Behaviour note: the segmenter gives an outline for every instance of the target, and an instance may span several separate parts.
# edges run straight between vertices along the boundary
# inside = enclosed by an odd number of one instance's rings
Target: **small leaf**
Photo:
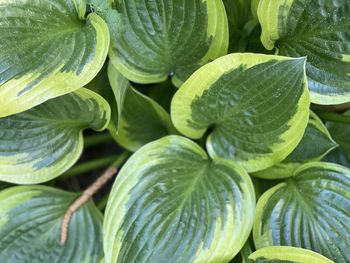
[[[47,100],[74,91],[91,81],[101,68],[107,55],[110,40],[108,28],[103,19],[94,13],[89,14],[85,20],[86,2],[83,0],[53,0],[49,1],[43,0],[30,1],[26,0],[2,0],[0,6],[0,105],[0,118],[27,110]]]
[[[152,83],[165,81],[169,76],[173,76],[173,81],[178,87],[184,81],[199,67],[209,61],[227,53],[228,37],[227,19],[222,1],[202,0],[183,0],[179,1],[167,0],[156,0],[147,3],[143,0],[120,0],[118,4],[118,10],[121,16],[123,30],[119,35],[109,53],[110,59],[117,69],[129,80],[140,83]],[[118,22],[115,27],[120,27]]]
[[[218,157],[232,160],[250,172],[261,170],[265,169],[281,161],[294,150],[302,137],[307,124],[309,113],[309,97],[304,69],[305,58],[293,59],[278,56],[244,53],[237,53],[222,57],[204,66],[193,74],[179,90],[175,95],[172,102],[171,115],[175,127],[186,136],[196,139],[202,137],[209,128],[213,130],[207,140],[207,148],[210,156],[214,159]]]
[[[275,47],[280,55],[295,57],[307,56],[306,72],[308,77],[308,85],[311,92],[311,101],[318,104],[337,104],[350,101],[350,0],[331,1],[279,0],[261,0],[258,9],[258,14],[262,29],[262,33],[261,38],[264,45],[269,50]]]
[[[260,40],[260,36],[261,30],[260,25],[256,16],[254,17],[252,13],[252,8],[250,0],[234,0],[236,1],[228,0],[224,0],[223,3],[224,3],[227,16],[228,20],[229,32],[229,53],[238,52],[242,52],[246,51],[255,52],[259,53],[259,51],[265,50]]]
[[[253,174],[253,175],[261,178],[270,179],[279,179],[288,177],[292,176],[294,172],[301,164],[312,161],[319,161],[329,152],[333,149],[337,147],[337,143],[333,140],[327,129],[322,122],[315,113],[311,112],[310,113],[309,121],[303,137],[301,141],[291,154],[286,157],[282,162],[272,167],[262,171]]]
[[[113,104],[116,103],[117,107],[118,118],[118,123],[115,127],[111,129],[112,134],[117,130],[118,132],[120,122],[119,121],[122,117],[122,114],[124,106],[125,98],[129,85],[129,81],[115,68],[111,62],[109,62],[108,65],[108,71],[107,71],[109,82],[111,86],[114,96]]]
[[[136,263],[145,261],[155,263],[171,262],[176,263],[207,262],[226,263],[236,255],[243,246],[249,235],[254,212],[255,200],[253,185],[247,173],[230,161],[222,160],[210,161],[203,149],[188,139],[178,136],[169,136],[148,144],[140,149],[129,159],[120,172],[113,187],[107,206],[104,222],[104,249],[107,263],[118,262]]]
[[[110,121],[110,109],[108,103],[101,97],[98,94],[83,88],[75,92],[48,101],[28,111],[0,119],[0,180],[20,184],[31,184],[45,182],[50,180],[60,175],[73,165],[77,160],[82,152],[83,144],[82,130],[86,128],[91,128],[97,130],[104,130]]]
[[[267,246],[294,246],[312,250],[321,254],[333,260],[338,263],[348,263],[350,260],[350,182],[350,170],[341,166],[329,163],[310,163],[302,166],[295,172],[294,176],[282,183],[270,189],[261,196],[258,202],[255,216],[253,233],[255,245],[258,249]]]
[[[119,119],[117,105],[112,87],[111,86],[108,77],[108,63],[105,63],[101,70],[95,78],[84,87],[87,88],[100,95],[107,101],[110,106],[111,110],[111,120],[109,124],[109,129],[117,129],[114,127],[118,127],[118,121]]]
[[[300,248],[291,247],[285,246],[273,246],[271,247],[266,247],[259,250],[251,254],[249,258],[253,260],[253,262],[260,263],[331,263],[334,262],[321,255],[312,251]]]
[[[327,126],[332,136],[339,146],[328,154],[327,155],[324,160],[327,161],[337,163],[345,166],[349,168],[350,168],[350,124],[334,123],[328,122]],[[346,112],[343,114],[350,117],[350,110]]]
[[[122,103],[121,112],[118,123],[118,129],[111,130],[112,136],[114,137],[118,144],[131,151],[135,151],[147,143],[155,140],[167,135],[177,133],[173,126],[169,115],[160,105],[150,98],[137,91],[128,84],[127,85],[119,84],[124,82],[117,76],[120,75],[111,63],[109,65],[109,73],[112,87],[114,87],[116,99]],[[115,81],[119,81],[119,83],[115,83]]]
[[[7,189],[0,192],[0,257],[2,263],[26,262],[35,263],[47,262],[76,263],[86,262],[91,263],[99,263],[103,256],[102,243],[102,216],[91,201],[83,205],[77,212],[73,214],[69,227],[69,231],[68,238],[64,246],[60,244],[60,233],[62,220],[66,210],[78,195],[71,193],[44,186],[19,186]]]

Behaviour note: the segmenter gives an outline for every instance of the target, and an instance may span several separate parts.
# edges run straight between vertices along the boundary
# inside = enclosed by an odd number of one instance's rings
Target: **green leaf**
[[[252,247],[249,241],[251,240],[249,239],[244,246],[241,251],[242,263],[253,263],[253,262],[249,257],[253,250],[252,251]]]
[[[28,111],[0,119],[0,180],[3,181],[21,184],[31,184],[45,182],[50,180],[60,175],[73,165],[79,157],[83,148],[83,141],[82,130],[86,128],[91,128],[95,130],[104,130],[110,121],[110,109],[108,103],[101,97],[97,94],[89,90],[82,88],[75,92],[48,101]]]
[[[116,104],[118,117],[117,125],[113,126],[112,126],[110,130],[112,134],[115,133],[115,130],[119,130],[120,119],[122,118],[122,114],[124,106],[125,98],[129,85],[129,81],[115,68],[111,62],[109,62],[108,65],[108,70],[107,72],[110,85],[112,89],[114,95],[114,99],[112,104]]]
[[[27,110],[47,100],[73,91],[87,84],[98,72],[101,68],[107,55],[110,39],[107,25],[99,16],[94,13],[89,14],[85,20],[86,4],[84,0],[53,0],[49,1],[43,0],[30,1],[26,0],[2,0],[0,6],[0,47],[0,118]]]
[[[168,81],[152,85],[149,89],[148,96],[154,100],[160,105],[168,112],[170,112],[170,107],[172,99],[175,93],[177,92],[178,88],[174,86],[170,80],[166,80]]]
[[[258,201],[254,222],[253,234],[255,244],[258,249],[263,247],[275,245],[302,247],[319,253],[333,260],[338,263],[346,263],[350,262],[350,224],[350,170],[341,166],[329,163],[310,163],[302,166],[295,172],[294,176],[264,193]]]
[[[291,0],[261,0],[258,9],[258,14],[262,29],[262,33],[261,38],[264,45],[269,50],[275,47],[278,51],[278,54],[293,57],[307,56],[308,58],[306,66],[309,88],[311,92],[311,101],[320,104],[337,104],[350,101],[350,15],[350,0],[319,1]]]
[[[7,189],[0,192],[0,257],[2,263],[27,262],[34,263],[49,262],[72,263],[99,263],[103,256],[102,243],[102,216],[91,201],[83,205],[77,212],[73,214],[69,227],[68,238],[64,246],[60,244],[60,233],[62,220],[66,210],[78,195],[71,193],[44,186],[19,186]]]
[[[327,129],[323,123],[314,112],[310,112],[309,122],[303,137],[301,141],[291,154],[286,157],[282,162],[270,168],[254,173],[254,176],[267,179],[279,179],[288,177],[292,176],[294,172],[301,164],[312,161],[319,161],[329,152],[333,149],[337,147],[337,143],[333,140]]]
[[[258,13],[257,15],[258,9],[258,5],[259,7],[260,0],[251,0],[251,10],[253,17],[258,18]]]
[[[111,130],[112,135],[118,144],[131,151],[135,151],[147,143],[155,140],[167,135],[177,133],[175,128],[173,126],[169,115],[160,105],[150,98],[144,95],[133,88],[129,84],[125,85],[119,83],[122,82],[118,76],[119,73],[110,62],[109,67],[109,73],[112,87],[114,87],[116,100],[122,102],[121,111],[118,123],[118,129]],[[114,81],[120,81],[117,83]]]
[[[147,3],[143,0],[120,0],[118,4],[118,10],[121,15],[123,29],[109,53],[110,59],[117,69],[129,80],[140,83],[152,83],[165,81],[169,76],[173,76],[173,81],[178,87],[199,67],[209,61],[227,53],[228,41],[228,31],[226,14],[222,1],[202,0],[182,0],[174,2],[173,0],[156,0]]]
[[[229,53],[236,52],[241,52],[245,51],[247,43],[247,34],[244,30],[245,24],[252,19],[251,6],[251,2],[246,0],[238,0],[234,1],[230,0],[223,0],[228,20],[229,30]]]
[[[112,87],[111,87],[108,76],[108,63],[105,63],[101,70],[95,78],[84,87],[87,88],[100,95],[107,101],[110,106],[111,110],[111,118],[108,129],[116,129],[117,126],[118,128],[118,121],[119,119],[117,105]]]
[[[213,128],[207,140],[207,148],[212,159],[219,157],[232,160],[250,172],[261,170],[265,169],[281,161],[294,150],[301,139],[307,124],[309,113],[309,97],[304,69],[305,58],[293,59],[276,56],[246,53],[226,55],[206,65],[191,76],[175,95],[172,102],[171,115],[175,127],[186,136],[197,139],[204,135],[208,128]]]
[[[349,168],[350,168],[350,138],[349,133],[350,135],[350,126],[349,124],[345,124],[333,122],[330,122],[326,124],[329,130],[329,131],[334,139],[338,144],[339,145],[336,149],[332,150],[325,158],[325,161],[337,163],[345,166]],[[350,117],[350,110],[346,112],[343,114]]]
[[[224,0],[223,3],[224,3],[228,20],[229,30],[229,53],[238,52],[243,52],[247,51],[251,52],[264,53],[260,51],[266,51],[263,46],[260,40],[261,29],[257,17],[252,15],[252,10],[253,6],[250,0]]]
[[[334,262],[321,255],[312,251],[299,248],[284,246],[274,246],[270,247],[266,247],[259,250],[251,254],[249,258],[253,260],[253,262],[262,263],[331,263]]]
[[[226,263],[238,253],[243,246],[249,235],[254,214],[255,200],[253,185],[247,173],[230,161],[222,160],[209,160],[203,149],[188,139],[178,136],[168,136],[144,146],[133,155],[122,168],[114,184],[107,206],[104,222],[104,249],[107,263],[118,262],[126,262],[130,263],[143,262],[161,263],[166,262],[178,263],[207,262]]]

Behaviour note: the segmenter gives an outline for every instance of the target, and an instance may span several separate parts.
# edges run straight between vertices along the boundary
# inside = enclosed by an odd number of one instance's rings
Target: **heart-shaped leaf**
[[[173,98],[171,112],[172,119],[176,128],[185,135],[192,138],[201,138],[210,126],[213,130],[207,140],[207,147],[210,156],[214,159],[218,157],[232,160],[250,172],[262,170],[271,166],[281,161],[291,153],[300,141],[302,137],[307,124],[309,113],[309,97],[304,69],[305,58],[293,59],[278,56],[243,53],[237,53],[222,57],[204,66],[193,74],[182,86]]]
[[[288,1],[284,0],[261,0],[258,9],[258,14],[262,29],[261,39],[265,47],[270,50],[274,47],[278,50],[278,54],[293,57],[307,56],[306,72],[307,72],[309,88],[311,92],[311,101],[320,104],[335,104],[350,101],[350,8],[350,0],[331,1],[293,0]]]
[[[135,151],[147,143],[176,132],[175,128],[173,126],[169,115],[160,105],[150,98],[137,91],[128,84],[124,85],[125,81],[121,75],[110,62],[108,70],[109,78],[114,91],[117,103],[121,104],[119,107],[121,113],[118,122],[118,129],[111,130],[112,135],[119,144],[130,151]]]
[[[44,186],[19,186],[7,189],[0,192],[0,257],[2,263],[28,262],[33,263],[51,262],[68,263],[79,263],[83,262],[94,263],[99,263],[103,256],[102,239],[102,216],[91,201],[85,204],[75,213],[74,213],[70,222],[68,237],[65,245],[61,245],[60,240],[61,223],[66,210],[78,195],[71,193]]]
[[[60,175],[74,164],[80,156],[83,146],[82,130],[86,128],[91,128],[97,130],[104,130],[110,121],[110,109],[108,103],[99,95],[89,90],[82,88],[75,92],[48,101],[25,112],[13,115],[0,119],[0,180],[20,184],[32,184],[48,181]]]
[[[150,143],[140,149],[129,159],[120,172],[113,187],[107,206],[104,223],[104,249],[107,263],[122,262],[134,263],[147,261],[154,263],[170,262],[175,263],[206,262],[227,263],[243,246],[249,235],[254,212],[255,200],[253,185],[247,173],[230,161],[222,160],[210,161],[203,149],[193,142],[185,138],[172,135]]]
[[[350,125],[348,124],[329,122],[327,125],[329,131],[334,139],[338,144],[339,146],[328,154],[327,155],[324,160],[340,164],[350,168]],[[346,112],[343,114],[346,116],[350,116],[350,110]]]
[[[282,162],[274,166],[259,172],[255,173],[254,172],[254,176],[267,179],[279,179],[289,177],[293,175],[295,169],[299,167],[301,164],[312,161],[319,161],[329,152],[333,149],[337,147],[337,143],[333,140],[327,129],[323,123],[314,112],[310,112],[309,122],[303,137],[301,141],[291,154],[286,157]]]
[[[116,43],[109,52],[110,59],[119,71],[130,80],[141,83],[151,83],[165,81],[169,75],[173,77],[173,82],[178,86],[184,81],[199,67],[209,61],[227,53],[228,41],[228,31],[226,14],[222,1],[202,0],[156,0],[147,3],[143,0],[120,0],[117,6],[122,18],[122,29],[117,38],[112,42]]]
[[[86,0],[38,0],[34,1],[26,0],[3,0],[0,4],[0,98],[0,118],[27,110],[49,99],[68,93],[85,85],[98,73],[106,58],[110,41],[108,27],[102,19],[94,13],[89,14],[85,20]]]
[[[350,263],[350,170],[341,166],[329,163],[310,163],[302,166],[295,172],[294,176],[288,179],[284,182],[272,188],[263,194],[258,201],[253,229],[254,241],[257,248],[276,245],[301,247],[315,251],[333,260],[338,263]]]
[[[300,248],[291,247],[285,246],[274,246],[270,247],[267,247],[260,249],[252,254],[248,257],[254,262],[259,263],[332,263],[332,261],[321,255],[312,251]]]

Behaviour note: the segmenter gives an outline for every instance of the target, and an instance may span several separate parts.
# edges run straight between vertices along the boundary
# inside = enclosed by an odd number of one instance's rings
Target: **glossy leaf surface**
[[[112,62],[121,73],[130,80],[139,83],[152,83],[164,81],[169,76],[173,76],[173,81],[178,86],[184,81],[198,68],[205,63],[227,53],[228,37],[227,19],[222,1],[210,0],[154,0],[146,2],[142,0],[122,0],[117,3],[118,10],[121,14],[122,28],[115,42],[109,53]]]
[[[29,184],[45,182],[57,177],[73,165],[77,160],[82,152],[83,144],[82,130],[86,128],[91,128],[97,130],[103,130],[108,125],[110,118],[110,108],[108,104],[102,97],[95,93],[83,88],[75,92],[48,101],[25,112],[9,116],[4,118],[0,118],[0,180],[20,184]]]
[[[264,45],[267,49],[276,48],[279,55],[294,57],[307,56],[306,72],[307,72],[309,88],[311,92],[311,98],[312,102],[320,104],[336,104],[350,101],[350,15],[350,0],[329,0],[325,1],[307,0],[261,0],[258,9],[259,20],[262,26],[262,33],[261,38]]]
[[[267,179],[279,179],[292,176],[294,172],[301,164],[312,161],[320,161],[327,153],[331,151],[339,145],[335,142],[332,138],[327,129],[323,123],[314,112],[310,112],[310,115],[307,128],[306,129],[302,139],[298,145],[291,154],[286,157],[282,162],[272,167],[262,171],[253,174],[255,176]]]
[[[257,205],[253,232],[254,236],[254,241],[257,248],[269,246],[294,246],[312,250],[321,254],[338,263],[346,263],[350,261],[350,223],[350,170],[344,167],[329,163],[310,163],[299,168],[291,178],[265,192],[260,198]]]
[[[262,170],[282,161],[287,155],[291,153],[300,141],[302,137],[307,124],[309,112],[309,98],[304,69],[305,58],[293,59],[276,56],[246,53],[238,53],[222,57],[204,66],[193,74],[173,97],[171,112],[172,120],[176,128],[185,135],[191,138],[201,138],[208,129],[213,129],[206,142],[209,155],[214,159],[218,157],[232,160],[250,172]]]
[[[249,235],[253,218],[255,199],[253,186],[247,173],[230,161],[221,160],[211,161],[203,150],[193,142],[180,136],[168,136],[146,145],[136,152],[127,162],[120,172],[114,185],[107,206],[104,223],[104,248],[107,263],[124,262],[134,263],[146,261],[156,263],[169,262],[176,263],[199,262],[209,262],[226,263],[242,248]]]
[[[109,34],[107,24],[97,15],[91,12],[85,20],[86,2],[83,0],[54,0],[50,1],[44,0],[3,0],[0,4],[0,104],[0,118],[27,110],[47,100],[73,91],[87,84],[100,70],[106,58],[109,45]]]
[[[61,245],[60,240],[60,236],[61,224],[65,211],[78,195],[71,193],[44,186],[20,186],[7,189],[0,192],[0,257],[2,263],[28,262],[33,263],[51,262],[70,263],[99,263],[103,255],[102,242],[102,216],[91,201],[82,206],[73,216],[69,226],[69,234],[65,245]]]

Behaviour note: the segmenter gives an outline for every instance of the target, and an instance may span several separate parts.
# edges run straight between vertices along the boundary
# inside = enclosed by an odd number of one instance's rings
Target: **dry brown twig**
[[[96,181],[83,192],[83,194],[70,205],[65,214],[61,225],[61,233],[60,240],[62,245],[64,245],[66,241],[68,236],[68,232],[69,224],[73,214],[83,205],[106,183],[117,173],[117,168],[115,167],[109,167]]]

